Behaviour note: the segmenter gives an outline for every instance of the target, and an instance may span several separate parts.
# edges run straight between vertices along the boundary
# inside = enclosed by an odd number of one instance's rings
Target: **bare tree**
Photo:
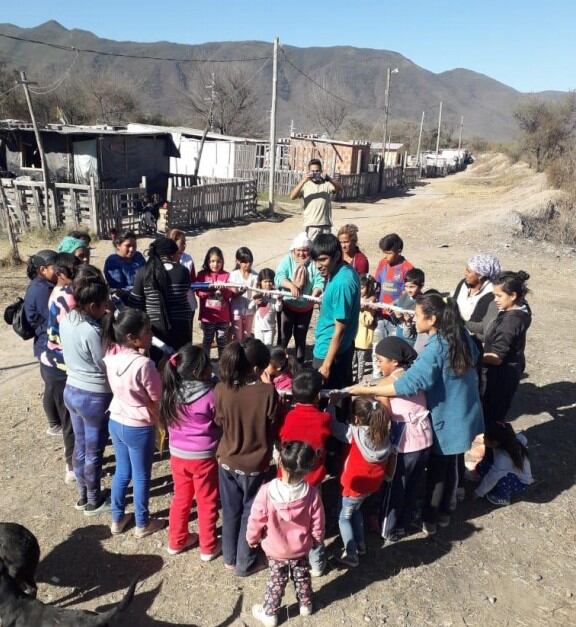
[[[214,68],[203,66],[192,81],[189,87],[183,94],[189,107],[199,120],[202,127],[208,120],[213,130],[222,134],[244,136],[260,136],[263,131],[262,116],[258,106],[257,93],[252,82],[252,76],[243,67],[232,64],[224,66],[220,65]]]
[[[309,109],[312,116],[313,123],[330,137],[335,137],[342,127],[350,112],[350,106],[343,100],[336,97],[342,92],[342,88],[343,82],[341,76],[333,73],[313,77],[319,86],[312,84],[308,93],[308,97]]]

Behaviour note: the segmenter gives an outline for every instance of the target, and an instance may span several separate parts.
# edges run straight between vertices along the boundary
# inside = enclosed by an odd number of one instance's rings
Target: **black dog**
[[[0,560],[0,624],[4,627],[105,627],[112,624],[111,621],[129,605],[133,599],[137,581],[133,582],[122,600],[116,607],[105,613],[98,614],[90,611],[70,610],[47,605],[25,594],[15,581],[8,573],[6,566]]]
[[[0,559],[4,564],[8,574],[24,592],[32,597],[36,597],[37,587],[35,580],[35,575],[40,556],[40,548],[37,540],[33,533],[18,523],[0,523]]]

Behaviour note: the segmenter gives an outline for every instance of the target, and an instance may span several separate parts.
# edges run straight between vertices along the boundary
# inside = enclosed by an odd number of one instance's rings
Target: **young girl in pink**
[[[209,562],[220,554],[221,548],[216,535],[216,525],[218,518],[218,467],[215,455],[219,439],[219,431],[214,422],[215,404],[212,380],[212,370],[209,358],[201,347],[187,344],[168,360],[163,371],[163,391],[160,411],[162,420],[168,431],[171,457],[171,467],[174,483],[174,496],[171,503],[169,518],[168,553],[175,555],[200,543],[200,560]],[[189,533],[188,522],[194,498],[197,505],[199,535]]]
[[[236,266],[230,276],[230,282],[243,286],[241,287],[232,288],[234,295],[231,301],[232,320],[235,338],[236,340],[242,342],[246,337],[251,336],[254,317],[254,310],[249,306],[253,295],[248,288],[256,286],[258,274],[252,270],[253,259],[253,255],[250,249],[246,247],[242,247],[237,250],[235,255],[236,261]]]
[[[197,281],[217,284],[205,290],[198,290],[197,294],[200,302],[200,321],[203,332],[203,340],[202,345],[208,356],[215,336],[218,349],[218,355],[220,356],[228,340],[231,318],[230,301],[234,294],[229,288],[218,287],[218,284],[230,282],[230,274],[224,270],[224,257],[220,248],[214,246],[210,248],[206,254],[202,268],[197,277]]]
[[[420,392],[411,398],[402,396],[379,399],[389,408],[391,416],[390,439],[396,454],[390,457],[388,475],[394,477],[385,487],[382,500],[381,517],[381,536],[388,542],[394,542],[405,536],[409,524],[413,519],[416,502],[417,490],[427,466],[433,440],[431,423],[424,393]],[[375,359],[376,367],[387,381],[393,382],[401,377],[417,356],[416,351],[402,338],[390,336],[378,342],[375,351]]]
[[[316,488],[303,480],[316,464],[316,453],[308,444],[298,441],[286,441],[280,449],[280,464],[281,478],[275,479],[261,487],[252,505],[246,533],[247,542],[252,548],[261,545],[268,558],[269,570],[268,580],[263,605],[253,605],[252,614],[263,626],[272,627],[277,626],[277,615],[289,577],[293,579],[301,617],[312,614],[312,589],[308,554],[312,548],[322,543],[324,536],[324,512],[321,498]]]

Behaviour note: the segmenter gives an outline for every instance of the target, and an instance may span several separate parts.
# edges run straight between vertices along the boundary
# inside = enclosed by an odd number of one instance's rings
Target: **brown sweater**
[[[221,427],[223,433],[216,453],[219,463],[225,464],[234,470],[240,470],[246,473],[263,472],[268,468],[271,459],[273,442],[277,435],[278,425],[277,415],[278,399],[274,385],[267,383],[257,382],[234,390],[221,382],[215,386],[215,401],[216,405],[215,420],[216,424]]]

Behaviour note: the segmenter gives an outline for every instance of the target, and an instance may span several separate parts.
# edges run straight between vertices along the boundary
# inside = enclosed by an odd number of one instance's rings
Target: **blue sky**
[[[461,67],[484,73],[522,91],[565,90],[576,88],[576,0],[484,0],[473,2],[462,0],[355,0],[305,1],[297,0],[209,0],[201,3],[196,0],[139,0],[100,0],[96,2],[29,0],[25,2],[3,2],[0,20],[24,27],[34,26],[53,18],[68,28],[81,28],[111,39],[142,41],[168,40],[183,43],[240,40],[271,40],[276,35],[286,44],[305,47],[314,46],[348,45],[392,50],[402,54],[423,67],[435,72]]]

